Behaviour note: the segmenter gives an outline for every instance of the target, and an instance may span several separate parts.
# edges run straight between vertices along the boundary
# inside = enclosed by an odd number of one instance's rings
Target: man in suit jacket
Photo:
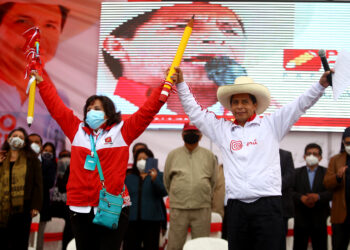
[[[282,180],[282,209],[284,224],[285,233],[287,236],[288,228],[288,219],[294,217],[294,206],[292,194],[295,176],[295,170],[292,156],[291,152],[281,149],[279,151],[280,156],[280,160]],[[286,250],[286,239],[287,238],[283,237],[280,250]]]
[[[306,165],[296,170],[294,189],[293,194],[295,205],[294,245],[294,250],[300,250],[307,249],[309,236],[311,238],[313,250],[327,250],[327,226],[326,222],[329,214],[329,202],[332,196],[331,192],[327,191],[323,184],[323,180],[327,169],[318,165],[322,158],[322,148],[318,145],[313,143],[307,145],[304,152],[304,158],[306,162]]]
[[[332,208],[331,213],[332,233],[332,244],[333,250],[347,250],[350,239],[350,216],[346,216],[350,213],[350,170],[348,166],[350,165],[350,127],[347,127],[344,132],[342,138],[341,152],[330,159],[329,165],[324,180],[325,187],[333,192]]]

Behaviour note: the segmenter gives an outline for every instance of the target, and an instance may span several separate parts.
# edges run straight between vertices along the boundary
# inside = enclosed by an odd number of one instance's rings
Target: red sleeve
[[[141,108],[125,121],[123,126],[121,132],[126,143],[129,145],[138,137],[140,136],[152,121],[154,117],[159,111],[164,103],[159,101],[160,94],[163,84],[158,88],[154,89],[150,97],[146,101]]]
[[[59,96],[55,87],[51,81],[47,80],[42,82],[38,84],[39,92],[49,112],[59,125],[65,134],[69,139],[72,142],[81,122],[79,118],[73,114],[73,111],[66,106],[63,102]]]

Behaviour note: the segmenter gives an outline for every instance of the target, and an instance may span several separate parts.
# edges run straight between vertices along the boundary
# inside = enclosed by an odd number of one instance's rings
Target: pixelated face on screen
[[[26,39],[23,36],[23,32],[35,26],[39,27],[41,34],[40,54],[41,54],[42,61],[46,62],[52,59],[55,54],[58,44],[62,26],[62,14],[58,5],[42,4],[12,3],[2,18],[0,25],[0,52],[2,61],[6,62],[7,67],[11,67],[12,73],[20,70],[23,76],[23,70],[26,63],[23,51],[22,49]]]
[[[219,4],[199,3],[177,4],[160,8],[140,15],[116,28],[107,38],[109,46],[104,52],[105,61],[116,78],[122,76],[133,81],[154,87],[159,85],[160,81],[164,78],[164,73],[171,64],[187,23],[194,14],[195,21],[192,33],[182,60],[181,66],[184,72],[185,81],[189,83],[196,97],[202,105],[209,106],[217,103],[216,92],[218,85],[233,84],[237,76],[246,75],[246,70],[239,64],[243,61],[244,53],[244,44],[245,40],[243,23],[237,15],[230,9]],[[169,98],[168,107],[178,113],[182,110],[177,98]],[[115,64],[108,64],[105,57],[116,59]]]

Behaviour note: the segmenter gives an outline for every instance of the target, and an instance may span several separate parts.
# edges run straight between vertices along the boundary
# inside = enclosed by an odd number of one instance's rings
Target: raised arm
[[[199,130],[213,141],[216,142],[222,138],[221,134],[223,125],[225,127],[225,119],[218,119],[214,113],[207,110],[201,107],[200,105],[195,99],[193,95],[190,90],[189,86],[184,82],[181,69],[177,68],[176,67],[177,73],[174,74],[173,80],[175,78],[177,79],[173,82],[177,82],[177,90],[180,100],[185,112],[189,117],[192,123],[194,123]]]
[[[73,111],[66,106],[63,102],[59,96],[55,87],[52,82],[48,80],[46,81],[37,74],[35,74],[37,81],[40,94],[48,110],[53,118],[54,118],[70,141],[72,142],[75,134],[78,129],[79,125],[81,122],[79,118],[74,115]]]
[[[329,85],[327,78],[331,71],[326,71],[321,77],[319,82],[314,84],[306,91],[296,99],[275,112],[270,116],[265,117],[270,123],[274,132],[280,142],[293,125],[306,111],[308,109],[312,107],[319,99],[323,95],[324,91]]]
[[[154,89],[150,97],[146,101],[140,109],[136,112],[124,122],[121,132],[126,143],[129,145],[139,136],[143,133],[143,131],[147,128],[154,118],[154,117],[159,111],[164,103],[159,101],[159,98],[162,86],[158,88]]]

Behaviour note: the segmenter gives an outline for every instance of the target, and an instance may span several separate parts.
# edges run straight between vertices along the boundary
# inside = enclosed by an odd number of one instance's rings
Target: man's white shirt
[[[279,143],[288,132],[294,123],[305,113],[307,109],[314,105],[324,92],[325,88],[318,83],[313,84],[308,90],[293,101],[279,109],[275,112],[262,118],[256,116],[252,121],[248,121],[243,127],[225,119],[217,119],[214,113],[202,108],[196,101],[186,83],[184,82],[177,85],[178,94],[185,111],[193,123],[208,137],[219,146],[222,152],[225,181],[226,195],[227,199],[236,199],[246,202],[252,202],[262,197],[271,196],[281,196],[281,176],[279,152]]]

